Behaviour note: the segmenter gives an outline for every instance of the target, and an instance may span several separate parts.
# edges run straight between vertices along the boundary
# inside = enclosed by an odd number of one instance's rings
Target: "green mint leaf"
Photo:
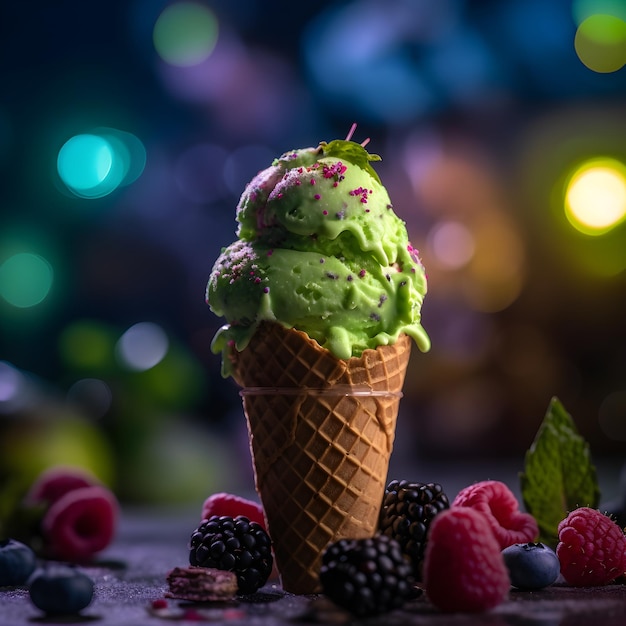
[[[572,510],[581,506],[598,507],[600,498],[596,469],[592,463],[588,444],[577,430],[572,418],[556,396],[551,401],[543,421],[530,448],[526,453],[524,471],[520,475],[521,493],[526,509],[536,518],[540,531],[540,540],[554,548],[558,542],[557,524]]]
[[[340,139],[329,142],[320,142],[319,147],[323,152],[324,156],[328,156],[343,159],[360,167],[365,170],[381,185],[381,180],[376,172],[370,164],[371,161],[380,161],[381,157],[375,154],[371,154],[361,145],[355,142],[347,140],[338,140]]]

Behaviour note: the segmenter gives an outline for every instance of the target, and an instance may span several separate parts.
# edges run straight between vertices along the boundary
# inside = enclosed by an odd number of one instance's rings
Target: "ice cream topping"
[[[214,353],[225,352],[232,344],[239,350],[244,349],[259,323],[267,319],[301,330],[340,359],[358,356],[366,349],[394,343],[402,332],[411,336],[422,351],[429,350],[430,341],[420,322],[422,302],[427,289],[425,273],[417,252],[409,242],[405,224],[394,212],[389,196],[370,163],[381,158],[367,153],[362,145],[349,140],[336,140],[318,147],[290,151],[275,160],[270,167],[258,173],[246,187],[237,206],[238,240],[223,249],[212,270],[206,293],[207,302],[215,314],[225,317],[228,323],[218,331],[212,346]],[[224,358],[224,375],[228,374],[228,363]]]

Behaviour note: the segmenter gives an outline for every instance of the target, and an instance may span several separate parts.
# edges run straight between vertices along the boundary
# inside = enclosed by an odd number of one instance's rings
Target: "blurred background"
[[[465,467],[481,462],[509,462],[518,471],[552,397],[558,396],[591,446],[596,463],[618,467],[626,454],[626,2],[617,0],[361,0],[306,3],[234,0],[38,0],[0,4],[0,491],[7,501],[45,467],[59,462],[87,466],[131,503],[197,502],[214,490],[253,491],[252,473],[238,388],[220,375],[220,358],[210,352],[210,341],[221,323],[203,302],[207,278],[220,249],[235,238],[235,205],[247,181],[284,151],[344,137],[357,121],[356,141],[372,138],[367,149],[384,157],[377,169],[427,268],[430,283],[422,318],[434,346],[428,354],[413,352],[402,405],[394,468],[436,465],[469,481]],[[438,480],[417,472],[407,478]]]

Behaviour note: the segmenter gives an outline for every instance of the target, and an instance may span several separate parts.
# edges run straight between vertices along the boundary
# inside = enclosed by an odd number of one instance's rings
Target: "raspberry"
[[[330,545],[323,554],[320,579],[324,593],[334,602],[359,617],[377,615],[400,607],[410,595],[412,588],[410,577],[412,570],[409,560],[404,557],[400,544],[395,540],[385,535],[379,535],[373,538],[357,539],[342,539]]]
[[[70,491],[80,488],[93,486],[100,483],[84,469],[66,466],[54,466],[45,470],[39,475],[30,488],[24,500],[25,504],[29,506],[42,505],[40,504],[50,505]]]
[[[190,565],[234,572],[237,577],[238,587],[241,594],[255,593],[267,580],[272,570],[273,561],[270,538],[260,525],[243,516],[232,517],[228,516],[212,516],[208,520],[204,520],[191,536],[189,557]]]
[[[221,492],[213,494],[204,501],[202,508],[202,519],[208,519],[213,516],[226,516],[233,517],[242,516],[246,517],[251,521],[258,523],[263,529],[267,531],[263,510],[260,504],[233,494]]]
[[[561,564],[561,572],[566,581],[573,586],[596,586],[608,584],[626,572],[626,538],[621,528],[611,519],[597,510],[585,506],[571,512],[558,526],[559,541],[556,552]]]
[[[497,540],[491,531],[489,520],[477,510],[467,507],[453,507],[439,513],[431,524],[424,562],[424,585],[427,596],[438,609],[444,612],[481,612],[492,608],[504,601],[510,588],[508,571]]]
[[[518,501],[507,485],[499,481],[490,480],[478,482],[461,490],[452,503],[452,507],[472,507],[485,515],[498,542],[501,549],[517,543],[525,543],[534,541],[539,533],[538,525],[533,516],[527,513],[520,512]]]
[[[380,518],[379,527],[382,534],[397,540],[400,544],[404,553],[411,559],[415,576],[420,579],[424,552],[426,544],[428,529],[435,516],[441,511],[449,508],[449,501],[441,486],[437,483],[424,483],[393,480],[388,485],[384,495]]]
[[[117,500],[108,489],[98,486],[92,486],[72,490],[60,498],[47,510],[42,521],[42,530],[47,555],[60,560],[80,562],[88,561],[97,553],[107,547],[112,540],[115,533],[118,511]]]

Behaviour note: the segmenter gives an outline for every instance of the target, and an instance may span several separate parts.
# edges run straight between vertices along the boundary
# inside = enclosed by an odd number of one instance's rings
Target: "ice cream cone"
[[[403,334],[394,345],[365,350],[361,356],[344,360],[338,359],[302,332],[274,323],[262,322],[244,351],[230,353],[235,379],[243,388],[241,393],[249,429],[257,489],[263,504],[283,588],[291,593],[306,594],[320,591],[318,576],[323,552],[329,543],[345,538],[371,537],[375,534],[387,477],[388,465],[394,439],[396,418],[411,347],[411,340]]]

